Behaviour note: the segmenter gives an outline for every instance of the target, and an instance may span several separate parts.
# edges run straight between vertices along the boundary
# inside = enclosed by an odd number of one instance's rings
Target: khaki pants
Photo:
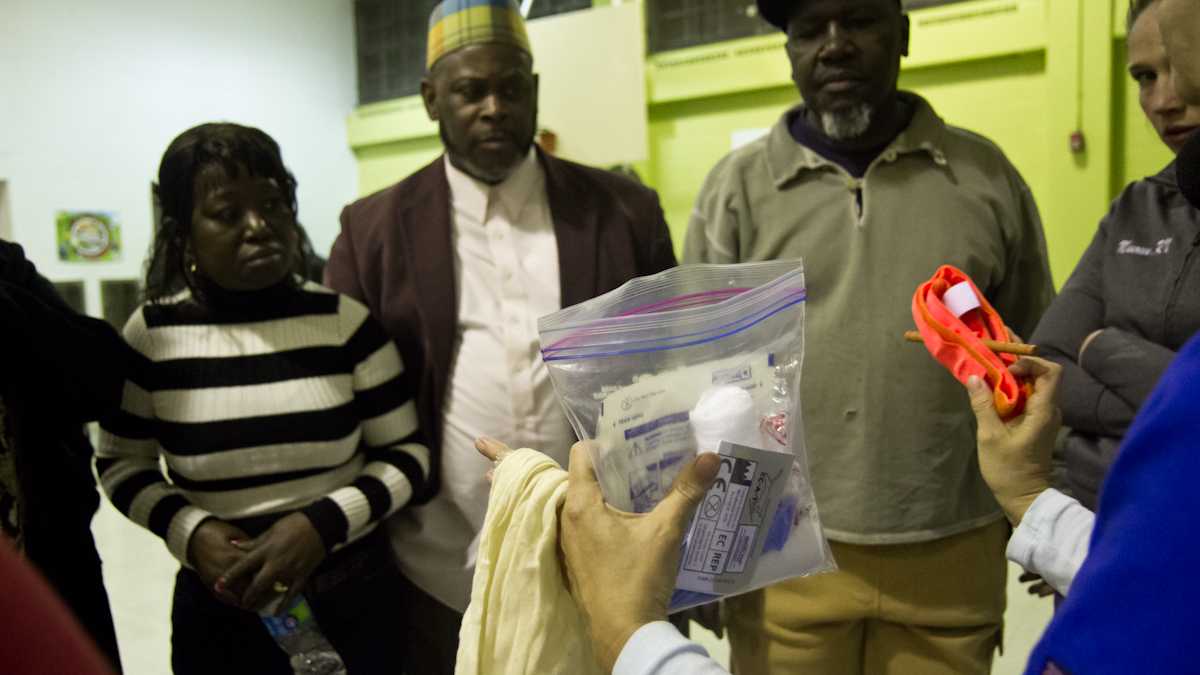
[[[1005,603],[1007,522],[1002,520],[985,527],[929,543],[880,546],[862,546],[830,542],[840,571],[789,581],[726,601],[734,673],[741,675],[965,675],[990,673],[994,650],[1000,644]]]

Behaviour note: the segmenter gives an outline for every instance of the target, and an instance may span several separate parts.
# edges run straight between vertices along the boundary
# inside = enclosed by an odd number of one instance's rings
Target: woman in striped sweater
[[[289,665],[255,613],[282,596],[285,603],[302,588],[323,630],[353,673],[384,672],[397,653],[396,628],[387,621],[388,609],[403,598],[406,583],[395,567],[384,536],[373,536],[375,525],[401,507],[429,499],[429,460],[397,350],[362,304],[303,279],[302,231],[296,221],[295,181],[283,164],[276,142],[259,130],[231,124],[206,124],[182,133],[168,148],[161,162],[157,191],[163,211],[147,270],[146,298],[125,327],[125,338],[144,359],[126,382],[120,414],[105,423],[95,466],[103,489],[116,508],[163,539],[182,566],[176,581],[172,640],[174,673],[291,673]]]

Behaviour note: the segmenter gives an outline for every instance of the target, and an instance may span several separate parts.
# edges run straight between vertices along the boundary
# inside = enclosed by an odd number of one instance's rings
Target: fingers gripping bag
[[[702,500],[685,539],[671,612],[752,590],[785,579],[835,568],[810,486],[800,409],[800,381],[804,350],[805,281],[801,262],[791,261],[719,265],[689,265],[633,280],[604,295],[539,319],[541,350],[557,394],[578,437],[592,442],[592,458],[606,501],[618,510],[648,513],[667,494],[680,470],[699,452],[718,452],[723,458],[716,482]]]

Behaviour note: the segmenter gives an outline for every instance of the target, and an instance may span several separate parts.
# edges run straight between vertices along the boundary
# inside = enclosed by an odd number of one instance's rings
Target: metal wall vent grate
[[[774,28],[759,18],[754,0],[649,0],[647,7],[648,47],[650,53],[657,53],[744,37],[775,32]]]
[[[355,19],[357,51],[359,103],[363,104],[417,94],[425,69],[426,36],[429,16],[439,0],[355,0]]]
[[[531,7],[528,19],[535,19],[562,13],[592,8],[592,0],[534,0]]]
[[[647,0],[648,50],[652,54],[740,38],[773,33],[777,30],[759,18],[755,0]],[[907,10],[970,1],[966,0],[902,0]]]
[[[355,19],[357,50],[359,105],[418,94],[420,83],[425,71],[428,19],[440,0],[355,0]],[[590,8],[593,0],[534,0],[529,17],[533,19],[560,13]]]

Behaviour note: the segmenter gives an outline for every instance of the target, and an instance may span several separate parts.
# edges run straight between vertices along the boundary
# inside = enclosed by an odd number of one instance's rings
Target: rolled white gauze
[[[738,386],[725,385],[711,388],[704,392],[696,405],[690,412],[690,423],[699,452],[717,452],[720,440],[757,448],[763,448],[762,436],[759,426],[760,417],[755,408],[751,394]]]

